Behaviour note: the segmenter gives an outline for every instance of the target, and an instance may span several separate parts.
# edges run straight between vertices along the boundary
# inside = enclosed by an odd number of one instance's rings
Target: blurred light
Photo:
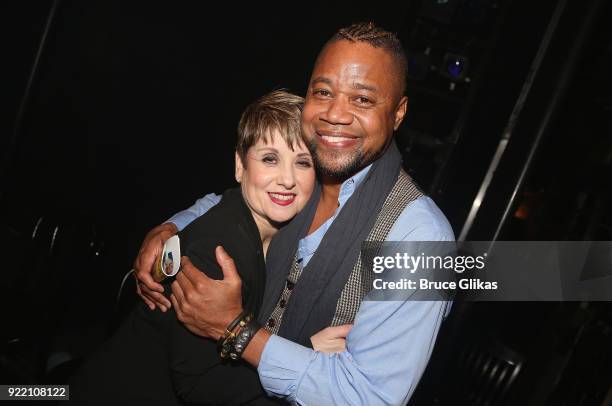
[[[447,53],[444,58],[442,71],[448,76],[453,79],[459,80],[464,78],[466,74],[468,65],[468,58],[464,56]]]
[[[451,76],[458,77],[462,74],[464,66],[463,62],[460,60],[455,60],[453,61],[449,61],[448,65],[447,66],[447,71]]]

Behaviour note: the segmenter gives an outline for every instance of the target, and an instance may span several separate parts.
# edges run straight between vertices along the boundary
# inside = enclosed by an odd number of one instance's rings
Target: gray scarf
[[[374,162],[365,179],[349,199],[324,236],[317,250],[304,269],[292,293],[283,316],[283,321],[278,334],[283,337],[306,346],[310,346],[310,336],[331,324],[336,308],[337,302],[358,258],[362,242],[366,239],[375,222],[384,202],[394,185],[401,167],[401,156],[394,140],[381,157]],[[264,299],[259,318],[260,323],[264,324],[272,313],[283,290],[298,247],[299,240],[306,236],[315,214],[321,193],[321,186],[317,184],[311,198],[303,210],[285,227],[276,234],[269,247],[266,264],[267,272]]]

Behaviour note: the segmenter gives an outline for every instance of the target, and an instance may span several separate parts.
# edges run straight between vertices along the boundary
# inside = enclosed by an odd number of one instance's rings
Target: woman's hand
[[[165,223],[154,228],[148,233],[143,242],[138,255],[134,263],[134,273],[137,284],[137,293],[152,311],[157,306],[164,312],[171,307],[171,303],[163,294],[163,286],[155,281],[152,276],[153,267],[156,260],[161,254],[165,241],[177,233],[179,229],[172,223]]]
[[[351,323],[334,327],[328,327],[318,332],[310,338],[314,350],[320,352],[329,353],[342,352],[346,350],[346,338],[350,331],[353,325]]]

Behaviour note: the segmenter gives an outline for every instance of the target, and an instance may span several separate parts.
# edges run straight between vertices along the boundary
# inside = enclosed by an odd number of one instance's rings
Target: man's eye
[[[314,95],[316,95],[324,97],[329,97],[331,94],[331,92],[325,89],[314,89],[313,92]]]
[[[360,104],[365,105],[369,105],[373,103],[369,98],[362,96],[360,96],[356,98],[356,101]]]
[[[277,162],[277,158],[275,156],[271,155],[267,155],[263,157],[262,160],[264,163],[273,164],[274,164]]]

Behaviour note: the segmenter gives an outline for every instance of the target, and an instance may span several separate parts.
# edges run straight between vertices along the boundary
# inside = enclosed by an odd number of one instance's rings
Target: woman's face
[[[303,144],[294,145],[293,151],[276,131],[269,139],[267,145],[263,138],[248,149],[244,164],[236,153],[236,179],[241,185],[242,193],[246,202],[250,209],[260,230],[271,227],[277,228],[279,224],[292,219],[304,206],[310,197],[314,188],[315,174],[311,155]]]

